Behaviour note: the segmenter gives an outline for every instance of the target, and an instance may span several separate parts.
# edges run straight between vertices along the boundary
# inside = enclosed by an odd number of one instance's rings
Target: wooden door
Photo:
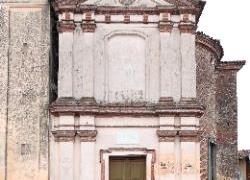
[[[109,171],[109,179],[112,180],[146,180],[146,158],[144,157],[112,157],[110,158]]]

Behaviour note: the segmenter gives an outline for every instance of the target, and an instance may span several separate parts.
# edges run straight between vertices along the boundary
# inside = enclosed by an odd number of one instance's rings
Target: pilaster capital
[[[171,142],[175,141],[175,138],[178,132],[177,130],[157,130],[156,132],[158,136],[160,142]]]
[[[171,33],[173,29],[173,22],[171,21],[165,21],[167,22],[162,21],[161,23],[160,21],[158,27],[160,32],[167,33]]]
[[[179,135],[181,139],[182,142],[197,142],[199,139],[200,131],[196,130],[181,130],[180,132],[179,130]]]
[[[81,142],[94,142],[96,141],[97,131],[98,130],[78,130],[77,133],[79,135]]]
[[[59,21],[57,25],[57,29],[59,33],[68,32],[73,32],[75,30],[76,26],[74,22],[72,21]]]
[[[67,142],[74,141],[75,137],[75,131],[73,130],[55,130],[57,131],[52,131],[52,133],[54,136],[55,142]]]
[[[83,32],[91,32],[89,33],[93,32],[91,33],[95,32],[96,26],[97,25],[93,22],[89,22],[91,23],[82,23],[81,26]]]
[[[162,142],[171,142],[175,141],[175,137],[180,137],[181,141],[186,142],[194,142],[198,141],[200,133],[200,131],[196,130],[157,130],[157,132],[156,132],[159,138],[159,141]]]
[[[186,33],[195,34],[196,32],[197,27],[195,23],[190,21],[182,21],[178,24],[180,25],[178,26],[181,33]]]

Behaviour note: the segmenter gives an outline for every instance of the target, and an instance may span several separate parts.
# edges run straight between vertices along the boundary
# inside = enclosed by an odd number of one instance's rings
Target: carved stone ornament
[[[128,6],[134,3],[136,1],[134,0],[119,0],[119,3],[125,6]]]

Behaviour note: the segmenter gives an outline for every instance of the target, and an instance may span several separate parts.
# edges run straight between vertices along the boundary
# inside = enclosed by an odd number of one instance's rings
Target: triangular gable
[[[89,0],[83,3],[85,5],[89,5],[106,6],[116,6],[120,7],[124,6],[137,7],[147,7],[164,6],[171,6],[174,4],[169,3],[164,0]]]

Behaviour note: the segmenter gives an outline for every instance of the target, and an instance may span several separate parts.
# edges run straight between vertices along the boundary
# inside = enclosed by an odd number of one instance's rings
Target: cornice
[[[199,1],[199,2],[192,0],[164,0],[167,2],[173,5],[168,6],[163,6],[147,7],[121,6],[123,7],[117,6],[104,6],[92,5],[88,5],[82,4],[87,0],[52,0],[51,4],[55,11],[59,13],[64,12],[72,12],[81,13],[85,12],[94,11],[96,15],[97,14],[122,14],[126,13],[133,14],[158,14],[162,12],[167,12],[173,14],[192,14],[196,15],[196,16],[197,23],[201,14],[205,5],[205,1]]]
[[[125,115],[134,116],[164,116],[168,115],[175,116],[184,116],[191,117],[195,116],[198,117],[202,116],[204,112],[204,108],[200,105],[193,99],[182,99],[179,103],[171,102],[173,103],[165,102],[161,102],[153,104],[145,103],[140,103],[122,104],[116,103],[110,104],[97,104],[93,98],[91,102],[85,103],[85,97],[80,100],[76,100],[73,98],[60,98],[52,103],[50,109],[51,114],[57,116],[61,114],[87,115],[94,115],[121,116]]]
[[[211,37],[202,32],[196,32],[196,44],[204,46],[206,48],[214,54],[218,62],[219,61],[220,61],[224,55],[224,51],[222,46],[221,45],[219,40],[214,39]]]
[[[223,61],[219,62],[216,66],[216,69],[222,71],[238,71],[245,65],[246,61]]]

